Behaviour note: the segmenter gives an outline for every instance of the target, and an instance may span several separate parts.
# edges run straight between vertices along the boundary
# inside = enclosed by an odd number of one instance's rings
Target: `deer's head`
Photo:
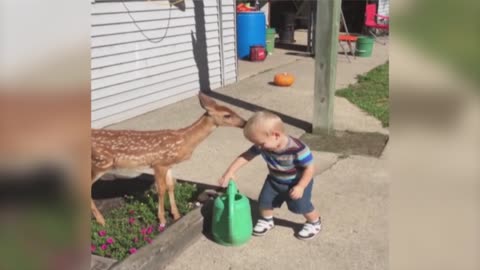
[[[200,92],[199,97],[201,107],[205,109],[207,113],[214,121],[217,126],[228,126],[242,128],[245,126],[246,122],[245,120],[232,110],[227,107],[217,104],[213,99],[201,93]]]

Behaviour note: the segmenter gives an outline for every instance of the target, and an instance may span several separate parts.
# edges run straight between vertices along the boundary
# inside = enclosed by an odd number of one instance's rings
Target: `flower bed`
[[[142,247],[151,243],[153,238],[162,232],[165,228],[160,226],[157,218],[158,202],[158,198],[155,190],[151,189],[146,192],[124,197],[124,203],[119,207],[110,211],[105,217],[106,225],[101,227],[93,218],[91,224],[91,253],[104,257],[122,260]],[[182,183],[177,183],[175,190],[176,203],[181,214],[184,215],[195,207],[193,202],[198,194],[198,190],[196,184]],[[167,196],[165,196],[165,207],[167,215],[167,225],[173,222],[169,214],[170,204]]]

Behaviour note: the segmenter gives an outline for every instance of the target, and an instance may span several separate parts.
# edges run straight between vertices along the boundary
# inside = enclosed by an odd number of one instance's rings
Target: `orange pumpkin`
[[[294,83],[295,79],[293,75],[289,73],[285,72],[281,73],[279,73],[275,75],[274,80],[274,84],[278,86],[290,86]]]

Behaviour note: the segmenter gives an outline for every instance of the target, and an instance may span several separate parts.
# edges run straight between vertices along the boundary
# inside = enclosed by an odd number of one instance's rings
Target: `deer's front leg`
[[[158,217],[160,222],[160,226],[166,226],[166,222],[164,205],[165,195],[166,189],[167,191],[166,177],[168,170],[168,168],[162,167],[154,167],[155,179],[157,188],[158,198],[159,203],[158,204]]]
[[[175,188],[175,182],[172,176],[171,171],[172,170],[168,170],[166,177],[167,188],[168,192],[171,209],[174,220],[176,220],[180,219],[181,216],[178,209],[176,204],[174,192]]]

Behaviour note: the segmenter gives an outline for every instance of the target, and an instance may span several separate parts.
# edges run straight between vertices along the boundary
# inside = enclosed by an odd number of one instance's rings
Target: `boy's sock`
[[[309,223],[314,225],[319,224],[321,223],[320,218],[318,218],[314,221],[309,222],[311,221],[306,221]]]

